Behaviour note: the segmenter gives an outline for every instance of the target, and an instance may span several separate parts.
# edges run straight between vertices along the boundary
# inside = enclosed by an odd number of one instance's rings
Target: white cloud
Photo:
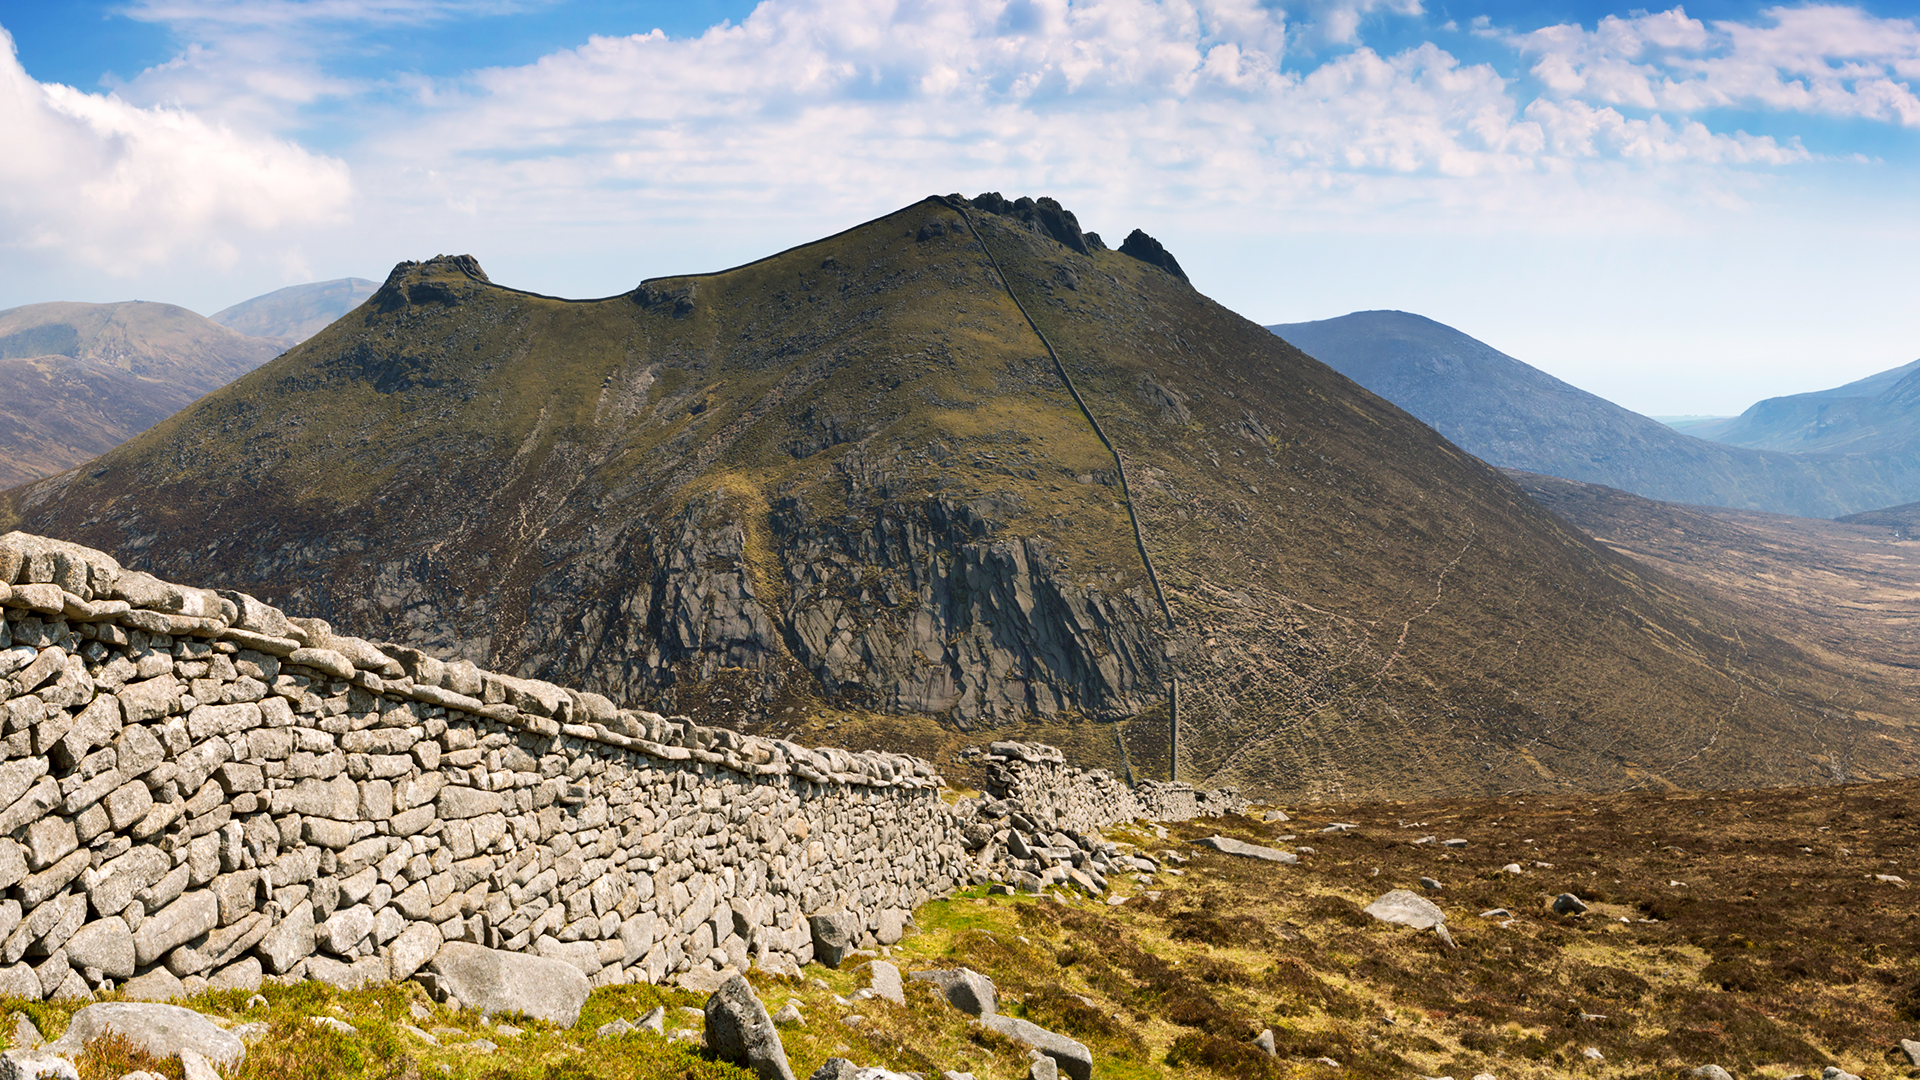
[[[1686,16],[1684,9],[1604,18],[1591,30],[1575,25],[1558,25],[1506,37],[1523,54],[1537,56],[1531,72],[1554,94],[1619,106],[1690,113],[1719,108],[1753,109],[1874,120],[1920,128],[1920,99],[1904,80],[1920,77],[1920,29],[1912,19],[1882,19],[1850,6],[1773,7],[1762,13],[1765,26],[1722,20],[1709,25]]]
[[[272,242],[294,229],[343,219],[351,194],[347,167],[280,139],[246,136],[180,109],[136,107],[112,95],[89,94],[62,85],[38,84],[20,65],[10,36],[0,29],[0,131],[6,131],[7,152],[0,154],[0,245],[121,275],[157,266],[202,263],[231,266],[262,240]]]
[[[1647,220],[1648,208],[1622,209],[1622,183],[1636,170],[1656,178],[1647,195],[1664,203],[1698,188],[1704,204],[1725,205],[1707,184],[1674,182],[1671,169],[1776,167],[1809,157],[1796,143],[1711,130],[1696,121],[1633,117],[1575,100],[1523,101],[1494,66],[1464,63],[1431,43],[1386,56],[1364,46],[1290,66],[1287,12],[1245,0],[1191,4],[1170,0],[957,0],[768,0],[744,21],[683,40],[662,34],[596,38],[528,65],[479,71],[462,84],[434,83],[419,99],[418,122],[375,137],[364,150],[390,185],[481,195],[474,210],[551,220],[622,220],[805,199],[867,209],[929,191],[991,187],[1049,192],[1085,203],[1365,215],[1396,205],[1526,227],[1510,215],[1521,206],[1557,221],[1605,207]],[[1685,43],[1698,26],[1680,17],[1636,21],[1634,39]]]

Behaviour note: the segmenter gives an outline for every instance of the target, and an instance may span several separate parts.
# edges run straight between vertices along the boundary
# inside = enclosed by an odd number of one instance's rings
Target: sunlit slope
[[[1910,733],[1845,711],[1808,708],[1845,679],[1807,665],[1802,654],[1665,578],[1648,578],[1539,508],[1523,492],[1403,412],[1162,272],[1109,254],[1087,259],[985,219],[983,230],[1130,467],[1133,495],[1173,611],[1184,736],[1193,775],[1263,785],[1278,779],[1328,792],[1747,784],[1919,768]]]
[[[655,280],[604,301],[563,301],[495,286],[464,257],[401,265],[368,303],[301,346],[78,473],[8,493],[0,517],[100,547],[167,576],[231,584],[355,630],[730,723],[776,721],[831,705],[978,729],[1030,717],[1120,719],[1142,771],[1162,769],[1169,703],[1178,696],[1184,777],[1236,781],[1263,791],[1378,793],[1830,781],[1837,730],[1861,746],[1844,767],[1863,777],[1917,767],[1904,742],[1845,714],[1802,707],[1839,689],[1785,647],[1676,587],[1646,580],[1535,506],[1519,489],[1412,418],[1145,262],[1082,241],[1045,212],[984,198],[971,205],[930,200],[826,239],[720,274]],[[1094,421],[1119,450],[1165,608],[1137,548],[1128,491]],[[1055,344],[1087,407],[1078,404],[1014,296]]]

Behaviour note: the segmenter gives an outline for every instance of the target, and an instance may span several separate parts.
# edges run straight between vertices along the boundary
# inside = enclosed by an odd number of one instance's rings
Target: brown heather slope
[[[828,707],[868,717],[853,728],[936,748],[981,725],[1113,719],[1139,772],[1163,772],[1168,703],[1178,685],[1182,775],[1272,793],[1361,795],[1809,783],[1920,772],[1910,731],[1889,720],[1828,707],[1847,679],[1667,577],[1647,575],[1542,510],[1515,485],[1408,416],[1156,267],[1086,241],[1057,205],[930,199],[830,238],[724,273],[658,280],[604,301],[564,301],[494,286],[464,257],[401,265],[371,301],[303,345],[103,458],[91,469],[6,493],[0,523],[89,543],[161,575],[237,586],[348,628],[725,722],[812,725]],[[1078,400],[1015,300],[1055,344]]]
[[[63,471],[113,448],[200,397],[279,354],[279,344],[242,335],[173,305],[137,301],[113,304],[43,303],[0,311],[0,486],[9,487]]]
[[[1542,504],[1615,551],[1721,601],[1723,608],[1742,621],[1793,642],[1809,661],[1833,673],[1842,689],[1831,706],[1871,715],[1892,728],[1914,723],[1909,704],[1920,691],[1920,542],[1913,538],[1911,514],[1898,507],[1835,521],[1659,502],[1611,488],[1511,470],[1508,474]]]

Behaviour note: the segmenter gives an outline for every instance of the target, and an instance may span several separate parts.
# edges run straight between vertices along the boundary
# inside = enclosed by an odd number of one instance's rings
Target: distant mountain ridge
[[[1740,415],[1687,427],[1687,433],[1730,445],[1776,451],[1863,454],[1910,451],[1920,448],[1920,359],[1838,387],[1759,401]]]
[[[1271,325],[1269,330],[1429,424],[1465,450],[1496,466],[1601,484],[1660,500],[1819,517],[1834,517],[1920,499],[1920,453],[1798,454],[1728,445],[1684,434],[1558,379],[1440,322],[1401,311],[1366,311],[1321,321]]]
[[[42,303],[0,311],[0,488],[56,474],[113,448],[211,391],[270,360],[282,350],[277,343],[236,333],[183,308],[161,303],[136,301],[112,304]]]
[[[350,277],[341,279],[290,286],[240,302],[209,316],[212,321],[243,334],[278,340],[287,348],[306,340],[362,303],[376,291],[378,284],[369,280]]]

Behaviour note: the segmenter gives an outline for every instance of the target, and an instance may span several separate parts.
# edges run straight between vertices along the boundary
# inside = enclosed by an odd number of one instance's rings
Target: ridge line
[[[1158,577],[1156,568],[1144,541],[1143,529],[1136,511],[1124,459],[1081,394],[1056,349],[1013,289],[1009,278],[971,216],[964,207],[944,196],[933,196],[936,200],[959,214],[987,257],[1007,294],[1046,350],[1058,375],[1103,445],[1114,459],[1136,545],[1169,631],[1176,629],[1176,622]],[[1170,780],[1178,779],[1178,676],[1169,677]],[[1126,753],[1121,742],[1123,759]],[[1131,774],[1130,760],[1126,766]]]

